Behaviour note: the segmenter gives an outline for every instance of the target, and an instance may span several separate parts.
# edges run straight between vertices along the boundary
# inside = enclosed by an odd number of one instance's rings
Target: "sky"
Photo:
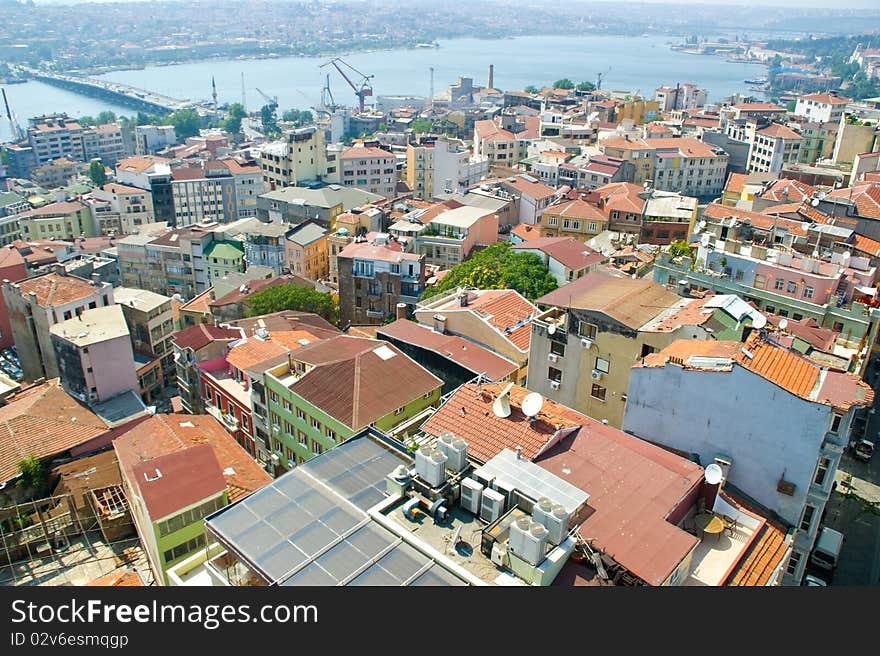
[[[880,3],[876,0],[635,0],[636,4],[644,2],[654,4],[714,5],[755,6],[785,7],[794,9],[801,8],[861,9],[880,9]],[[136,1],[140,2],[149,0],[35,0],[35,4],[81,4],[89,2],[127,2]],[[591,1],[609,3],[626,3],[631,6],[634,2],[631,0],[588,0]],[[547,4],[558,4],[557,0],[545,0]],[[472,0],[450,0],[456,2],[468,2]],[[880,29],[880,25],[868,28],[871,29]]]

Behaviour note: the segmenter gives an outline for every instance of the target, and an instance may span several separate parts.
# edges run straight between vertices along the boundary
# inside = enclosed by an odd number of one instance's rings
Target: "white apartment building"
[[[655,100],[659,105],[659,111],[663,112],[692,109],[703,106],[706,104],[708,94],[707,90],[698,88],[694,83],[685,83],[674,87],[668,86],[662,86],[657,88],[655,92]]]
[[[135,126],[135,154],[142,155],[153,154],[166,147],[177,143],[177,138],[173,125],[156,126],[152,125]]]
[[[790,163],[797,163],[803,138],[795,131],[779,123],[772,123],[766,127],[754,130],[754,136],[750,146],[748,165],[748,172],[780,172],[784,165]]]
[[[35,117],[29,120],[28,140],[38,164],[62,157],[80,161],[84,161],[83,145],[82,138],[83,129],[77,121],[69,118],[66,114],[54,114]]]
[[[85,129],[82,133],[83,154],[86,161],[99,157],[106,166],[113,166],[118,160],[123,158],[129,153],[125,143],[121,126],[112,123]]]
[[[377,147],[358,145],[341,150],[338,156],[337,169],[334,176],[328,171],[327,180],[335,182],[388,198],[394,198],[396,191],[397,178],[396,169],[396,156],[392,153]]]
[[[261,146],[258,156],[263,178],[269,190],[291,186],[295,186],[304,181],[322,180],[329,173],[324,134],[324,130],[311,126],[285,132],[284,139]]]
[[[838,123],[850,99],[826,93],[817,93],[801,96],[797,99],[794,114],[798,116],[806,117],[810,122],[825,123],[829,122]]]

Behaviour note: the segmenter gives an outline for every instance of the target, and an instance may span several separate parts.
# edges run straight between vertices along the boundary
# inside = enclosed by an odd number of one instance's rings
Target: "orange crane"
[[[364,98],[373,95],[373,90],[369,80],[375,76],[367,75],[359,71],[340,58],[335,58],[322,65],[321,69],[332,64],[343,78],[354,91],[358,99],[359,112],[364,112]],[[342,64],[361,77],[358,83],[353,82],[340,66],[340,62]]]

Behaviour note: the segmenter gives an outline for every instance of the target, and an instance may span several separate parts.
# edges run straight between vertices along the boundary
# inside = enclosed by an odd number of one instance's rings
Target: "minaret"
[[[216,112],[218,107],[218,102],[216,85],[214,77],[212,75],[212,94],[214,109]]]

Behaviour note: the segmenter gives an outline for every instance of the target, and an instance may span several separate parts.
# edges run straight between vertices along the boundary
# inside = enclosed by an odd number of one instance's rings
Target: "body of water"
[[[539,87],[567,77],[576,82],[596,80],[601,71],[603,89],[626,90],[650,97],[657,86],[689,81],[709,90],[709,101],[717,101],[736,92],[751,92],[743,80],[766,76],[766,68],[757,64],[731,63],[718,56],[691,55],[670,50],[669,44],[681,42],[680,37],[662,36],[534,36],[500,40],[462,39],[439,41],[440,47],[354,53],[343,58],[355,68],[371,76],[375,96],[405,94],[427,96],[430,89],[430,68],[434,67],[434,90],[439,93],[460,76],[473,77],[476,84],[486,85],[488,65],[495,64],[494,86],[506,90],[521,90],[530,83]],[[329,72],[331,89],[336,103],[355,105],[355,94],[333,67],[320,68],[329,58],[289,57],[257,60],[216,60],[107,73],[103,78],[158,92],[179,99],[201,100],[210,98],[212,77],[216,80],[219,102],[241,102],[243,72],[247,108],[253,111],[266,102],[257,89],[277,98],[281,109],[296,108],[303,109],[319,104],[325,77]],[[13,107],[23,125],[29,116],[54,111],[65,111],[72,115],[94,114],[104,109],[131,115],[133,111],[33,82],[7,87]],[[0,140],[8,138],[8,125],[0,127]],[[346,69],[355,84],[359,76]]]

